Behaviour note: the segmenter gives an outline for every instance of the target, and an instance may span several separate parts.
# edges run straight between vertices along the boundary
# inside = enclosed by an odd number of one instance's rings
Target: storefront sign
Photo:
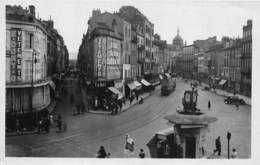
[[[98,81],[94,83],[95,87],[106,87],[106,82],[104,81]]]
[[[96,50],[95,48],[96,54],[97,64],[96,68],[97,66],[97,77],[100,78],[104,78],[106,75],[106,38],[104,37],[97,37],[96,40]]]
[[[17,42],[16,51],[17,53],[16,58],[16,62],[17,76],[16,74],[17,78],[16,76],[17,81],[21,81],[22,79],[21,75],[21,71],[22,67],[21,69],[22,52],[22,33],[21,29],[17,29]]]

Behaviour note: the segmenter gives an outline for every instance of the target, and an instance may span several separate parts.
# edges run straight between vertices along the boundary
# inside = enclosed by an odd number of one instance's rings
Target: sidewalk
[[[227,96],[231,96],[234,94],[220,89],[215,89],[215,92],[211,89],[210,92],[215,93],[218,95],[221,96],[225,96],[223,97]],[[238,96],[238,97],[243,99],[246,103],[246,104],[251,106],[251,98],[249,98],[249,97],[238,94],[235,95]],[[202,84],[201,86],[202,90],[205,86],[209,86],[207,84],[203,83]]]
[[[153,94],[153,91],[150,95],[150,93],[144,93],[139,96],[139,100],[134,99],[130,105],[130,101],[128,99],[124,105],[123,103],[122,109],[123,110],[119,111],[119,114],[123,112],[128,110],[129,109],[133,106],[139,103],[141,96],[144,100],[145,99]],[[90,110],[86,112],[97,114],[103,114],[110,115],[111,113],[110,111],[98,110]],[[87,102],[87,95],[84,90],[81,90],[82,95],[83,99],[83,103],[85,107],[88,107]]]

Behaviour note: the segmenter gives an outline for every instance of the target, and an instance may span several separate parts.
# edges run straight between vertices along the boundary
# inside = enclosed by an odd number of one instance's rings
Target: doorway
[[[194,137],[186,137],[185,140],[186,138],[186,143],[185,154],[185,158],[195,158],[196,156],[196,138]]]

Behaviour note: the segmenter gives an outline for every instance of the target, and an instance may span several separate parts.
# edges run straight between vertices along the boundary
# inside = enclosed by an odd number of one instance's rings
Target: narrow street
[[[72,116],[72,111],[73,105],[70,105],[69,96],[58,104],[56,109],[55,114],[61,114],[63,119],[68,124],[68,130],[64,133],[56,133],[54,128],[51,129],[50,134],[43,134],[9,137],[6,138],[6,156],[11,156],[52,157],[96,157],[96,153],[100,145],[103,145],[107,151],[111,153],[111,157],[126,157],[123,152],[125,140],[125,134],[127,133],[135,139],[135,153],[129,157],[137,157],[140,148],[144,149],[147,156],[150,157],[148,149],[146,145],[155,133],[162,129],[171,127],[165,123],[168,123],[164,118],[165,115],[175,113],[176,106],[181,105],[181,99],[185,90],[190,88],[189,83],[185,83],[181,80],[177,80],[177,90],[167,97],[161,97],[159,88],[149,97],[146,99],[142,105],[134,105],[131,109],[116,116],[105,115],[86,113],[83,115]],[[223,101],[224,98],[208,91],[203,91],[199,89],[199,93],[198,108],[207,113],[218,118],[218,121],[210,127],[210,132],[207,137],[206,151],[212,152],[215,147],[215,138],[221,135],[222,149],[223,156],[226,156],[227,150],[227,143],[226,134],[228,130],[232,133],[231,146],[238,150],[239,158],[249,158],[251,154],[251,113],[250,106],[240,106],[240,110],[236,110],[235,106],[226,105]],[[72,85],[67,85],[68,91],[74,93],[75,97],[75,104],[80,101],[81,97],[76,89],[76,81],[74,80]],[[210,112],[207,108],[209,97],[212,104]]]

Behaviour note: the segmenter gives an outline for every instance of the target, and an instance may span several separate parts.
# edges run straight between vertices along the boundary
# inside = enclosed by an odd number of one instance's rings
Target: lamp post
[[[228,160],[230,157],[230,145],[231,133],[229,132],[227,132],[227,136],[228,144]]]

